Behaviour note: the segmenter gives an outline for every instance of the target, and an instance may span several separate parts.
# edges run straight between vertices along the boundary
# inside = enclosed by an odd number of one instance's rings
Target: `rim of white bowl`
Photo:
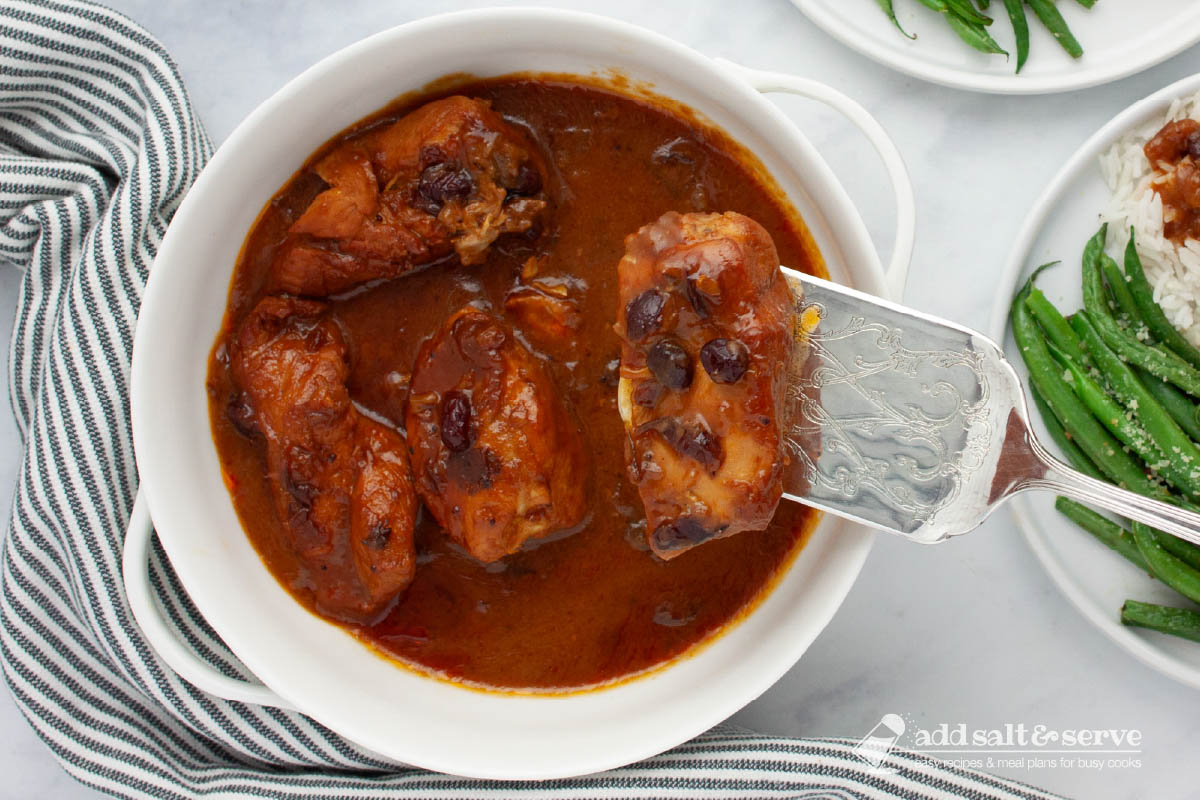
[[[826,33],[846,46],[884,66],[929,82],[953,88],[992,94],[1019,95],[1053,94],[1089,88],[1113,82],[1148,69],[1182,52],[1200,41],[1200,8],[1193,9],[1191,18],[1185,18],[1184,23],[1168,28],[1170,36],[1153,50],[1140,51],[1153,53],[1147,58],[1106,59],[1086,68],[1049,76],[994,74],[947,66],[895,49],[880,49],[876,39],[866,32],[847,26],[827,8],[827,3],[822,0],[791,0],[799,9]]]
[[[1058,202],[1075,181],[1089,169],[1099,169],[1098,157],[1118,139],[1137,127],[1163,114],[1173,100],[1200,91],[1199,73],[1181,79],[1128,106],[1087,139],[1065,163],[1037,200],[1023,222],[1001,276],[989,322],[988,335],[1003,346],[1008,332],[1008,313],[1016,284],[1025,273],[1032,248]],[[1049,548],[1045,532],[1036,524],[1029,496],[1019,495],[1010,501],[1011,511],[1025,539],[1054,582],[1079,612],[1119,646],[1147,665],[1188,686],[1200,688],[1200,668],[1180,661],[1119,622],[1111,610],[1093,600],[1073,571]]]

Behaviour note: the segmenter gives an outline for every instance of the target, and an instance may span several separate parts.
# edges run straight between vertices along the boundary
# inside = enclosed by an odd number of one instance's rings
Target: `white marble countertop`
[[[1045,575],[1007,513],[1002,512],[972,535],[933,549],[881,538],[843,608],[801,662],[778,685],[734,718],[742,725],[775,734],[862,737],[887,713],[896,713],[925,728],[963,723],[972,728],[1043,724],[1052,728],[1137,729],[1144,735],[1140,769],[992,769],[1079,798],[1181,797],[1196,794],[1193,763],[1200,720],[1187,711],[1200,697],[1138,663],[1085,622]],[[581,1],[556,5],[608,14],[660,31],[705,52],[756,67],[810,76],[844,90],[871,110],[894,137],[913,174],[920,212],[916,249],[906,300],[924,310],[979,327],[985,326],[1001,265],[1025,212],[1062,161],[1094,130],[1125,105],[1200,68],[1200,47],[1116,84],[1063,96],[1008,98],[965,93],[929,85],[886,70],[827,38],[785,0],[744,0],[740,3]],[[292,0],[256,5],[237,0],[106,0],[158,35],[179,64],[197,110],[217,143],[224,139],[239,120],[296,73],[347,43],[435,10],[488,5],[474,2],[441,3]],[[893,227],[889,193],[878,191],[883,171],[863,139],[831,112],[787,98],[781,104],[803,127],[849,189],[879,246],[888,247]],[[0,797],[84,798],[95,794],[68,778],[28,727],[5,691],[0,696]],[[21,452],[10,416],[0,413],[0,485],[8,493]],[[0,325],[6,345],[20,276],[0,265]]]

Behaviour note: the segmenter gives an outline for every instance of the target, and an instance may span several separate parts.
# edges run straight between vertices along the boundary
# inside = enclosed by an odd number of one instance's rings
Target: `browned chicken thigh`
[[[482,562],[493,562],[518,549],[526,541],[581,524],[586,512],[586,464],[579,431],[544,366],[513,336],[512,331],[482,310],[468,305],[454,313],[419,352],[412,377],[406,422],[417,489],[433,516],[451,537]]]
[[[785,381],[794,334],[794,299],[779,269],[777,253],[768,233],[755,221],[737,214],[668,213],[626,238],[626,252],[618,267],[619,303],[616,330],[622,341],[618,404],[629,435],[628,464],[644,505],[650,547],[667,560],[703,541],[767,527],[780,499],[782,474],[787,459],[783,434]]]
[[[454,254],[465,264],[481,263],[489,246],[500,234],[530,231],[546,207],[539,159],[523,135],[494,112],[486,101],[454,96],[423,105],[391,125],[344,142],[318,162],[314,171],[328,186],[292,225],[273,265],[273,288],[301,295],[326,296],[371,280],[395,277],[417,266]]]
[[[412,579],[415,566],[413,535],[417,506],[405,444],[401,434],[361,413],[352,403],[346,388],[348,372],[345,341],[337,324],[326,316],[324,303],[284,297],[266,297],[243,321],[231,347],[231,369],[241,395],[237,422],[244,430],[261,436],[265,444],[268,477],[278,514],[294,550],[311,570],[323,572],[323,579],[314,582],[316,605],[321,612],[349,622],[370,623],[383,614]]]

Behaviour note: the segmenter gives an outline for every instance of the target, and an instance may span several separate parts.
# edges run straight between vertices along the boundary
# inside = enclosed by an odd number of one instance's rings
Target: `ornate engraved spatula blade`
[[[1026,489],[1044,489],[1071,496],[1200,543],[1200,516],[1084,476],[1049,455],[1028,429],[1025,397],[1019,378],[997,345],[979,332],[866,294],[785,268],[784,273],[797,298],[805,336],[798,344],[790,371],[788,400],[794,420],[787,440],[792,460],[784,482],[786,497],[924,543],[938,542],[976,528],[1005,497]]]

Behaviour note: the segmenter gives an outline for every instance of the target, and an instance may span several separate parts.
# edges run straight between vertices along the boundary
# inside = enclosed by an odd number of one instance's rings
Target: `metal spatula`
[[[1200,515],[1145,497],[1083,475],[1048,454],[1029,429],[1027,407],[1020,380],[996,343],[976,331],[869,295],[784,268],[806,320],[820,317],[803,354],[800,347],[788,388],[795,419],[789,438],[794,459],[783,485],[786,497],[927,544],[973,530],[1006,498],[1026,490],[1041,489],[1072,497],[1200,544]]]

